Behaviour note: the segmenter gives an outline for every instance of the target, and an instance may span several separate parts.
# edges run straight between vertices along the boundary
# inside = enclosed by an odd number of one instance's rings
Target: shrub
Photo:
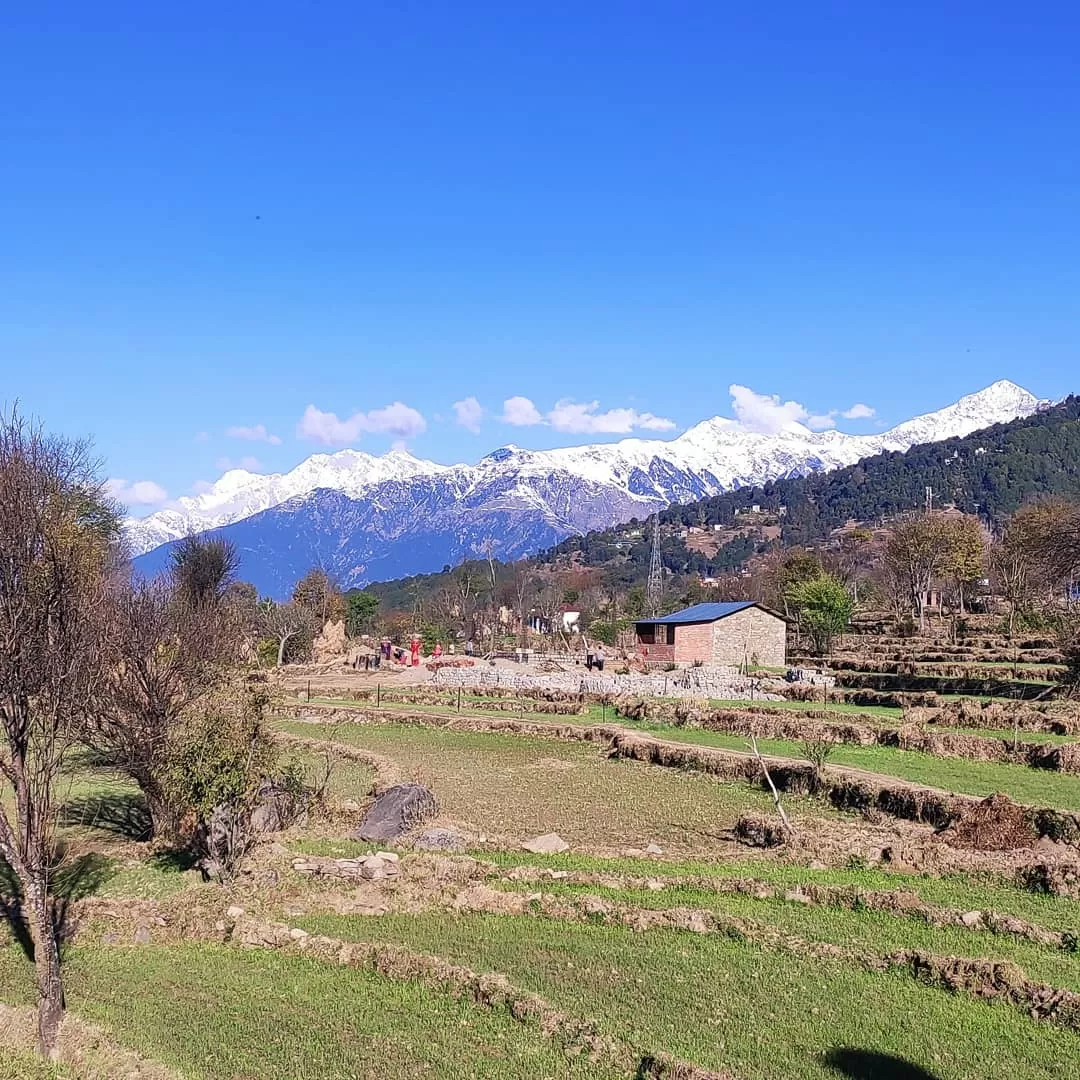
[[[306,803],[301,770],[294,764],[283,764],[264,715],[268,697],[262,688],[232,685],[199,704],[175,733],[166,785],[178,819],[184,823],[184,833],[204,873],[213,880],[231,881],[256,840],[257,824],[252,819],[261,805],[273,804],[271,828],[284,826]]]
[[[835,744],[833,740],[824,736],[818,736],[813,738],[808,738],[801,743],[802,754],[811,765],[813,769],[815,790],[819,790],[824,782],[824,771],[826,763],[834,748]]]

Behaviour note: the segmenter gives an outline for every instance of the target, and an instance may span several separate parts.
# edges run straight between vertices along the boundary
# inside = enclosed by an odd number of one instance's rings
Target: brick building
[[[701,603],[664,617],[636,622],[637,647],[648,662],[699,663],[737,667],[747,662],[752,665],[781,667],[786,665],[786,623],[783,617],[756,602]]]

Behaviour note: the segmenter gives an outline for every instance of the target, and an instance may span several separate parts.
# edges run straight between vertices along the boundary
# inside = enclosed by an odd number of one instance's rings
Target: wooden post
[[[462,694],[462,689],[459,685],[457,696],[457,711],[460,712],[461,710]]]
[[[381,707],[381,682],[377,686],[377,707]]]

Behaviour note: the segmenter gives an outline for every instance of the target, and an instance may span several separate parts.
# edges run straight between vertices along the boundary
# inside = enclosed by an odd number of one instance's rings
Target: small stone
[[[527,894],[525,898],[527,902],[539,902],[542,898],[542,893],[536,892],[531,893]]]
[[[961,922],[968,927],[974,927],[978,925],[982,922],[982,912],[977,910],[966,911],[961,917]]]
[[[549,870],[548,873],[551,879],[558,880],[568,878],[570,874],[570,872],[566,870]]]
[[[811,903],[810,898],[803,893],[797,886],[796,888],[785,892],[784,897],[785,901],[807,904]]]
[[[651,891],[662,891],[665,887],[664,882],[654,879],[650,879],[647,883],[647,888]]]
[[[644,849],[630,848],[625,848],[620,853],[623,857],[630,858],[639,858],[644,857],[645,853]]]
[[[244,916],[245,910],[238,906],[233,905],[228,908],[226,912],[226,917],[230,919],[235,920]]]
[[[646,854],[653,855],[659,855],[663,854],[663,849],[658,845],[654,843],[649,843],[645,849]]]
[[[827,869],[826,865],[819,860],[813,860],[807,865],[810,870],[821,871]]]
[[[534,838],[522,844],[523,849],[535,854],[557,854],[569,850],[569,845],[558,834],[548,833]]]
[[[139,926],[135,932],[134,939],[135,944],[142,945],[150,944],[152,940],[152,935],[150,929],[145,926]]]
[[[361,804],[352,799],[344,799],[339,804],[339,808],[341,812],[348,813],[359,813],[362,809]]]
[[[308,937],[308,933],[300,928],[292,928],[289,932],[290,938],[295,941],[298,941]]]
[[[400,857],[397,853],[384,851],[377,851],[374,856],[385,861],[396,863],[399,861]]]

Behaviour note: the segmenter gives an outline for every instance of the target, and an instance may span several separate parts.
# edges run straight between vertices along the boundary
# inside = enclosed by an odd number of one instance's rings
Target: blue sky
[[[397,441],[438,460],[473,460],[504,442],[543,446],[681,429],[709,415],[732,414],[731,383],[796,402],[817,417],[867,404],[877,416],[836,422],[853,431],[899,421],[1005,376],[1051,398],[1076,390],[1080,336],[1080,68],[1074,60],[1080,16],[1074,4],[925,4],[516,4],[400,2],[355,4],[21,5],[6,14],[0,57],[0,393],[64,432],[92,434],[112,476],[148,483],[141,496],[178,496],[247,457],[275,471],[344,441],[380,453]],[[457,424],[453,404],[472,397],[484,411]]]

